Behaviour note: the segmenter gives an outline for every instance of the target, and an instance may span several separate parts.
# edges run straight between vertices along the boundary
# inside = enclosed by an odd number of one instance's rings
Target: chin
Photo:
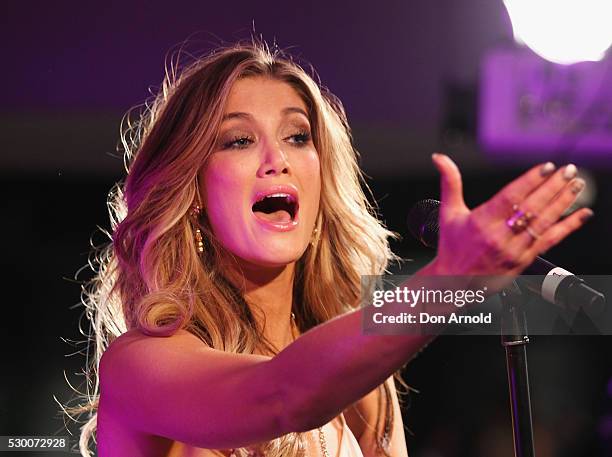
[[[248,255],[249,262],[264,267],[282,267],[297,262],[302,256],[306,249],[306,246],[301,249],[296,249],[295,245],[287,247],[288,246],[277,246],[277,247],[268,245],[265,251],[256,253],[251,252],[249,257]]]

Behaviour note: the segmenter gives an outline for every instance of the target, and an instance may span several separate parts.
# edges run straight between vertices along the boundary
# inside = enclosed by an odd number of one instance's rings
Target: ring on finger
[[[528,211],[526,212],[520,209],[518,205],[514,204],[512,208],[514,212],[506,221],[506,225],[516,234],[520,233],[525,230],[528,226],[531,220],[535,218],[534,214]]]

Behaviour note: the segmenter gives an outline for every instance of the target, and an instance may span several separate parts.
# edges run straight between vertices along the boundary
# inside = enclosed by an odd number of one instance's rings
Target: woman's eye
[[[311,136],[310,132],[306,131],[302,131],[300,132],[295,134],[288,137],[287,139],[291,143],[295,144],[297,146],[302,146],[310,142],[311,138]]]
[[[247,147],[254,142],[253,138],[249,136],[238,136],[228,141],[223,143],[222,149],[243,149]]]

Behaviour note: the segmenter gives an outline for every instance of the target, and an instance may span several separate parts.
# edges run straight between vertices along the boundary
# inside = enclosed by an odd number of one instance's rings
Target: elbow
[[[281,376],[275,384],[273,396],[273,400],[275,415],[275,420],[278,430],[278,435],[281,436],[290,433],[302,431],[304,419],[304,410],[300,411],[300,406],[296,398],[296,386],[285,376]]]
[[[280,376],[275,395],[278,408],[277,422],[282,435],[289,433],[302,432],[306,432],[317,428],[327,422],[324,417],[324,412],[320,407],[322,403],[317,393],[316,389],[309,388],[306,384],[304,379],[296,379],[292,376]]]
[[[307,401],[295,391],[295,386],[288,386],[283,381],[279,394],[281,407],[281,411],[278,417],[279,427],[282,435],[289,433],[299,433],[314,429],[319,425],[313,425],[312,415]]]

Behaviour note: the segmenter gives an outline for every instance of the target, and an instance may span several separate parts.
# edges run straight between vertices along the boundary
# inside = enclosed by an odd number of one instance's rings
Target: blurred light
[[[591,207],[595,204],[597,196],[597,183],[595,177],[586,169],[580,167],[578,176],[585,181],[585,186],[579,194],[573,204],[565,211],[563,215],[566,216],[579,209],[585,207]],[[612,388],[612,381],[610,386]]]
[[[515,41],[526,45],[537,54],[548,61],[561,64],[570,64],[585,61],[600,61],[612,43],[612,1],[608,0],[503,0],[507,9],[512,23]]]

